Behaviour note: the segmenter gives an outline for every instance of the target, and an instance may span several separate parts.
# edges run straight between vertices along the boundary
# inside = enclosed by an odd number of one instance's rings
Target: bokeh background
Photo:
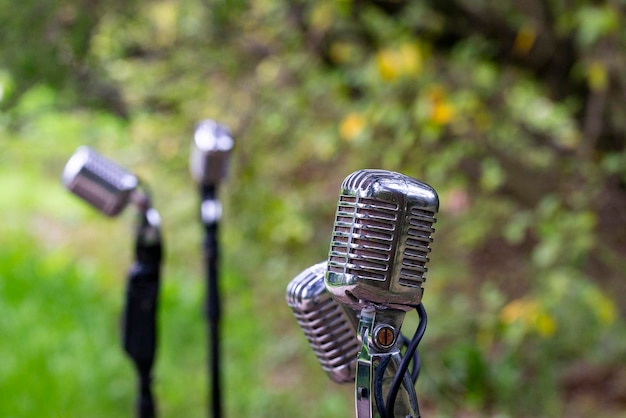
[[[284,300],[286,284],[305,268],[326,258],[339,184],[348,173],[364,167],[399,171],[432,185],[440,195],[441,204],[424,298],[430,321],[421,348],[424,369],[416,387],[424,417],[626,417],[626,166],[624,105],[626,97],[626,25],[624,1],[523,0],[518,2],[366,0],[337,1],[229,0],[0,0],[0,417],[93,417],[132,416],[135,373],[121,350],[118,327],[127,270],[132,258],[133,210],[108,220],[62,188],[60,177],[65,162],[79,145],[88,145],[139,175],[152,190],[154,202],[162,217],[167,255],[160,298],[158,359],[155,370],[156,395],[161,417],[206,417],[206,335],[201,310],[203,288],[198,193],[187,171],[193,124],[207,117],[229,126],[236,140],[229,180],[219,188],[225,214],[221,226],[225,413],[231,417],[353,417],[353,387],[335,385],[324,375]],[[408,317],[405,332],[410,335],[416,318]]]

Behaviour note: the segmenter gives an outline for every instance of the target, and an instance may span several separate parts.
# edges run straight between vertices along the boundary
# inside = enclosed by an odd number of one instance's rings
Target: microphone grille
[[[99,210],[109,216],[114,216],[123,210],[130,200],[131,193],[137,188],[139,183],[138,178],[113,162],[107,159],[88,147],[84,146],[78,148],[68,161],[63,171],[62,180],[66,188],[86,201]]]
[[[415,305],[421,300],[422,287],[427,269],[428,255],[434,231],[435,215],[438,209],[438,199],[434,190],[429,186],[402,174],[381,170],[360,170],[346,177],[341,186],[329,254],[327,282],[333,295],[354,308],[362,308],[361,300],[382,304]],[[354,283],[361,284],[355,287]]]
[[[434,232],[433,224],[436,222],[435,213],[428,210],[412,207],[407,215],[406,238],[406,245],[402,252],[401,267],[399,274],[399,282],[404,285],[409,286],[420,287],[426,279],[424,275],[427,271],[426,263],[429,261],[428,254],[431,250],[430,244],[433,242],[432,235]]]
[[[196,125],[190,157],[190,172],[194,180],[200,184],[209,185],[214,185],[227,177],[229,166],[229,156],[234,146],[234,142],[231,132],[226,126],[219,124],[213,120],[207,119],[200,122]]]
[[[339,198],[331,244],[329,271],[348,272],[370,280],[389,281],[391,272],[388,267],[391,257],[395,232],[395,224],[398,218],[398,205],[381,201],[377,199],[365,198],[359,199],[355,196],[342,193]]]
[[[347,383],[353,381],[356,373],[356,359],[361,346],[356,333],[357,324],[356,312],[343,307],[332,298],[324,286],[324,274],[326,267],[326,262],[321,262],[307,269],[294,278],[287,287],[287,302],[306,337],[324,371],[337,383]]]

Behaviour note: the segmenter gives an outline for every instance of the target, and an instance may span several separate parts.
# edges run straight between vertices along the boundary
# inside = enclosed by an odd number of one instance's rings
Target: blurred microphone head
[[[75,152],[68,161],[62,175],[62,180],[66,188],[105,214],[112,217],[120,213],[132,199],[139,184],[137,177],[99,154],[89,147],[81,146]]]
[[[354,309],[361,309],[369,304],[385,308],[408,311],[420,303],[423,291],[422,286],[434,230],[435,216],[439,206],[438,195],[432,187],[402,174],[381,170],[360,170],[351,174],[343,181],[339,196],[329,254],[325,283],[327,289],[337,301]]]
[[[337,383],[348,383],[354,381],[356,370],[357,356],[361,346],[357,336],[357,328],[358,320],[355,312],[340,305],[327,292],[324,285],[324,275],[327,262],[321,262],[305,270],[293,279],[288,285],[286,295],[288,304],[308,340],[322,367],[333,381]]]
[[[234,145],[234,141],[228,128],[219,124],[212,120],[203,120],[196,125],[190,158],[190,169],[192,177],[197,183],[204,185],[216,185],[227,176],[228,168],[228,157]]]

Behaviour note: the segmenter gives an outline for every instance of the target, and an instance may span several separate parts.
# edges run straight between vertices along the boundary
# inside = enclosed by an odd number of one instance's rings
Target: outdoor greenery
[[[324,375],[284,300],[287,283],[305,268],[326,258],[339,185],[345,176],[360,168],[381,168],[404,173],[434,186],[441,201],[424,299],[430,323],[420,348],[424,367],[416,388],[424,417],[626,417],[626,303],[626,121],[622,111],[626,93],[626,3],[622,1],[527,0],[518,2],[365,0],[336,1],[230,0],[50,0],[0,1],[0,215],[0,417],[79,417],[132,416],[135,391],[134,370],[121,349],[118,327],[127,270],[132,260],[133,211],[108,220],[61,187],[60,176],[65,162],[79,145],[88,145],[137,174],[150,188],[163,221],[166,256],[159,315],[159,343],[155,382],[160,417],[204,416],[207,410],[206,331],[201,308],[204,291],[198,192],[187,171],[193,124],[208,117],[230,127],[236,142],[229,178],[218,190],[225,209],[220,227],[225,413],[233,417],[353,417],[353,387],[335,385]],[[411,334],[417,318],[408,317],[405,332]]]

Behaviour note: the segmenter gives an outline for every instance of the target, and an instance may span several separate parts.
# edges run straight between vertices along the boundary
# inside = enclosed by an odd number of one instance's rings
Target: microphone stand
[[[234,143],[228,128],[208,119],[200,122],[196,125],[190,159],[190,171],[193,178],[200,186],[201,204],[201,219],[205,232],[203,251],[206,273],[206,280],[205,313],[208,324],[208,340],[209,344],[208,364],[210,395],[213,418],[220,418],[222,414],[220,367],[220,337],[219,333],[220,305],[218,282],[218,223],[221,217],[221,204],[217,197],[217,187],[221,179],[226,176],[228,165],[228,155],[232,149]]]
[[[213,418],[220,418],[222,415],[220,365],[220,336],[219,332],[220,312],[220,303],[218,283],[218,222],[221,216],[221,204],[217,198],[217,186],[201,184],[201,220],[204,226],[205,234],[203,245],[203,249],[206,273],[206,283],[205,313],[208,324],[209,354],[208,353],[210,395]]]
[[[416,393],[410,376],[400,369],[403,359],[400,350],[401,335],[399,331],[404,317],[404,312],[391,309],[376,309],[372,306],[367,306],[362,309],[358,328],[359,338],[362,344],[361,350],[357,358],[357,365],[355,381],[355,406],[357,418],[381,418],[396,417],[419,418],[420,416]],[[402,391],[396,393],[392,402],[385,401],[394,385],[398,372]]]
[[[150,208],[141,212],[138,226],[136,231],[135,250],[135,260],[128,272],[128,278],[126,292],[126,303],[123,316],[123,348],[134,363],[138,377],[138,396],[136,404],[136,416],[140,418],[152,418],[156,416],[155,403],[152,391],[152,367],[154,362],[156,347],[156,322],[157,304],[160,280],[160,270],[163,253],[159,223],[159,214],[154,209]]]
[[[135,233],[135,260],[128,272],[125,302],[122,320],[122,347],[134,363],[138,376],[138,397],[136,407],[136,415],[140,418],[154,418],[155,408],[151,385],[152,381],[152,367],[154,362],[156,347],[156,320],[161,264],[163,253],[160,229],[160,217],[157,211],[151,207],[149,196],[138,189],[139,181],[136,176],[87,147],[82,146],[77,149],[65,166],[62,177],[63,183],[68,189],[105,214],[112,217],[118,215],[131,201],[139,211],[139,218]]]

